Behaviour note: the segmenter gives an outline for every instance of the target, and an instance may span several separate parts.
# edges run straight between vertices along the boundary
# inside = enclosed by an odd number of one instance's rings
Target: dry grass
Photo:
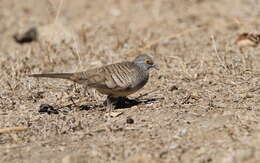
[[[241,0],[230,1],[226,0],[214,1],[204,0],[184,1],[180,0],[172,1],[168,0],[148,1],[127,0],[123,1],[113,0],[106,1],[106,6],[102,0],[90,1],[79,0],[75,1],[62,0],[48,1],[40,1],[26,0],[22,2],[13,0],[2,0],[0,7],[0,30],[2,34],[0,38],[0,64],[1,68],[0,85],[0,162],[123,162],[128,159],[128,163],[140,160],[144,162],[180,162],[259,162],[260,148],[260,127],[259,122],[260,84],[260,61],[259,48],[246,48],[242,54],[234,44],[234,40],[240,32],[255,32],[259,26],[259,5],[257,1],[245,2]],[[125,60],[132,60],[139,52],[145,52],[154,56],[156,63],[160,66],[160,71],[152,71],[150,80],[143,90],[129,97],[141,99],[142,103],[128,108],[117,109],[124,114],[110,119],[106,117],[102,103],[105,97],[92,90],[84,91],[83,87],[64,80],[34,79],[28,78],[27,74],[38,72],[71,72],[83,70]],[[18,31],[36,24],[39,30],[39,41],[28,44],[20,45],[14,42],[12,35]],[[60,114],[42,114],[38,112],[40,104],[51,104]],[[133,124],[125,123],[128,116],[134,120]],[[24,131],[17,130],[17,125],[26,127]]]

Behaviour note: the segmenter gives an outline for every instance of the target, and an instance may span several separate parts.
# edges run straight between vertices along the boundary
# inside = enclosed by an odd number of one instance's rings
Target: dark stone
[[[43,113],[54,114],[58,114],[59,113],[58,110],[54,109],[54,107],[48,104],[41,104],[40,106],[39,113]]]
[[[128,117],[127,116],[126,123],[131,124],[133,124],[134,123],[134,119],[130,117]]]
[[[26,31],[26,32],[19,34],[18,33],[14,34],[13,38],[14,38],[16,42],[20,44],[29,43],[37,40],[38,38],[38,32],[36,28],[35,27],[31,27],[31,28]]]

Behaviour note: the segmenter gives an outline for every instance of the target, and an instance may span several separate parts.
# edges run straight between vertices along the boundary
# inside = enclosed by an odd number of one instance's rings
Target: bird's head
[[[158,70],[159,70],[159,67],[155,65],[152,57],[145,54],[143,54],[138,56],[137,56],[134,61],[134,63],[143,68],[146,70],[148,70],[152,68],[154,68]]]

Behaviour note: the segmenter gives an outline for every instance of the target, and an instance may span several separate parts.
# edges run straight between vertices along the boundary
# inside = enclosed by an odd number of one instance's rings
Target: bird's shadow
[[[131,107],[143,104],[149,104],[162,99],[164,98],[157,98],[141,99],[130,99],[125,97],[121,97],[119,98],[115,101],[113,105],[114,105],[114,109],[122,109],[131,108]],[[79,106],[80,108],[80,110],[90,110],[98,108],[105,108],[107,105],[107,99],[103,104],[97,105],[83,105]]]

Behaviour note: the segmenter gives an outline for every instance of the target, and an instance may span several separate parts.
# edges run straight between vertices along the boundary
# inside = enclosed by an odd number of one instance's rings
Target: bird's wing
[[[77,81],[83,81],[77,83],[85,83],[87,86],[96,88],[105,89],[110,89],[116,91],[125,90],[131,88],[134,75],[135,72],[133,63],[129,62],[122,62],[124,63],[119,63],[113,64],[99,68],[86,71],[87,72],[81,72],[76,75],[77,76]]]

